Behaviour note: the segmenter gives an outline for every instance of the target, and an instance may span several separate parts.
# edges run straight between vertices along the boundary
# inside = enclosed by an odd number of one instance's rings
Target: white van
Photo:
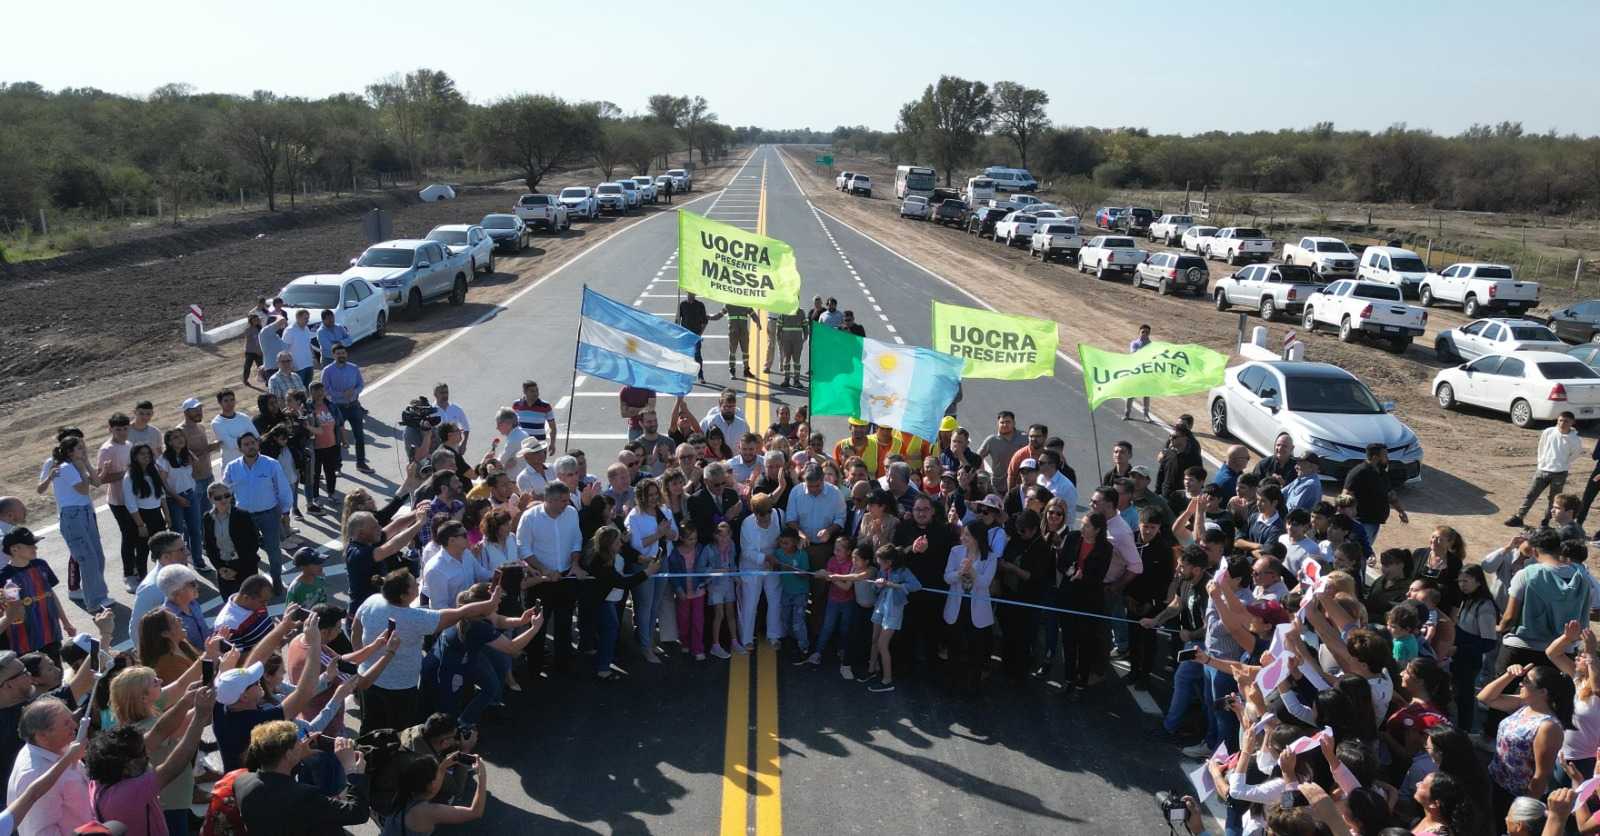
[[[1427,276],[1428,270],[1421,257],[1412,251],[1398,247],[1372,246],[1363,252],[1358,270],[1358,279],[1400,288],[1404,296],[1413,297],[1417,296],[1421,283]]]
[[[984,176],[970,178],[967,182],[963,198],[969,207],[975,207],[983,205],[983,201],[994,199],[996,195],[996,184],[992,178]]]
[[[994,180],[997,191],[1006,192],[1031,192],[1037,190],[1038,184],[1034,177],[1025,169],[1008,168],[995,166],[984,169],[984,175]]]

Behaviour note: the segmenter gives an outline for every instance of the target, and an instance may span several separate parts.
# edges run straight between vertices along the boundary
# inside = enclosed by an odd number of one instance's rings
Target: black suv
[[[1127,207],[1116,219],[1112,225],[1115,230],[1131,235],[1147,233],[1157,216],[1153,210],[1141,207]]]
[[[967,232],[982,237],[988,237],[993,238],[996,223],[1005,217],[1012,210],[993,207],[981,207],[967,215],[965,227]]]

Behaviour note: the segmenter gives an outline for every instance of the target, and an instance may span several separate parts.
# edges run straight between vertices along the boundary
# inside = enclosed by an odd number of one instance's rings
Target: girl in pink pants
[[[705,661],[704,633],[704,617],[707,592],[711,579],[706,577],[669,577],[668,582],[676,594],[677,625],[680,639],[697,661]],[[712,571],[714,556],[712,547],[702,547],[698,542],[698,533],[693,525],[685,525],[680,529],[679,538],[667,556],[667,573],[700,573]]]

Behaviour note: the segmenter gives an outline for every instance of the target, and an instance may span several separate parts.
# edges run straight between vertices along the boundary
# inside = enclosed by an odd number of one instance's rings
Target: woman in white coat
[[[945,569],[944,578],[950,588],[943,615],[945,623],[955,628],[950,632],[958,651],[952,670],[952,688],[977,692],[984,666],[989,656],[991,629],[995,619],[990,599],[990,590],[1000,555],[989,552],[989,525],[979,521],[973,521],[961,526],[959,545],[952,548]]]
[[[781,513],[773,508],[772,498],[766,493],[757,493],[750,498],[751,514],[744,518],[740,527],[740,571],[770,570],[777,566],[773,561],[778,536],[783,526]],[[757,602],[765,594],[767,606],[766,628],[768,637],[775,647],[780,646],[783,634],[780,602],[781,594],[779,575],[738,577],[739,646],[734,650],[741,652],[753,649]]]

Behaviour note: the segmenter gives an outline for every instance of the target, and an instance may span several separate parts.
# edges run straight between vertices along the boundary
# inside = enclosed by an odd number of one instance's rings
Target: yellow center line
[[[721,833],[725,836],[746,836],[747,830],[749,798],[747,761],[749,757],[749,714],[750,654],[739,653],[734,655],[730,663],[727,699],[728,703],[725,730],[725,747],[723,765],[721,820]]]
[[[756,833],[760,836],[782,836],[782,803],[779,752],[777,681],[778,655],[770,643],[762,643],[757,670],[757,721],[754,771],[755,783]]]

